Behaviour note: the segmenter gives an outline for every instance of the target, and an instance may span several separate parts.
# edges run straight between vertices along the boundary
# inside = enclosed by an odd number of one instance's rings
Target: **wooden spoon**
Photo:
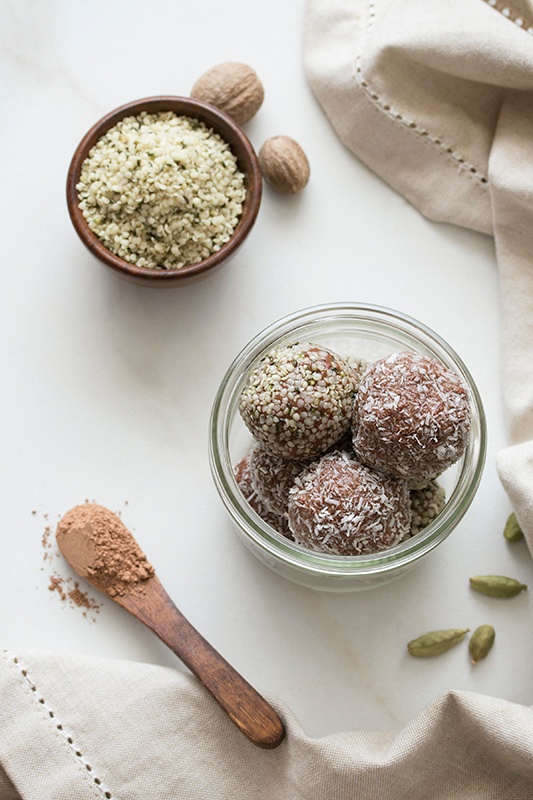
[[[65,558],[77,573],[145,624],[175,653],[208,690],[234,723],[250,741],[262,748],[273,749],[281,743],[285,735],[284,725],[273,708],[204,638],[187,620],[172,601],[131,533],[117,516],[102,506],[86,503],[70,510],[59,523],[56,535],[59,547]]]

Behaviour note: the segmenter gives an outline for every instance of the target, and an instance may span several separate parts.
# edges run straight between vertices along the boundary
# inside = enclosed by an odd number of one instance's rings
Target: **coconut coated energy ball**
[[[352,422],[354,450],[358,458],[366,465],[395,477],[408,480],[414,485],[428,481],[443,472],[461,457],[468,442],[471,420],[468,392],[459,376],[442,364],[425,355],[409,352],[399,352],[370,364],[361,381],[354,405]]]
[[[337,555],[356,555],[373,553],[394,546],[410,533],[410,498],[406,483],[376,472],[361,464],[344,452],[334,452],[314,462],[299,476],[289,494],[288,513],[289,527],[297,543],[312,550]]]
[[[294,484],[295,478],[309,465],[309,460],[283,458],[269,453],[260,445],[255,445],[249,455],[249,468],[253,488],[259,498],[269,511],[278,515],[286,515],[287,511],[289,492]]]
[[[354,395],[357,387],[357,377],[344,359],[325,348],[311,343],[296,343],[276,348],[264,357],[256,368],[250,372],[239,400],[239,411],[244,422],[254,437],[270,453],[284,458],[305,459],[322,453],[339,439],[349,429]]]
[[[243,496],[254,511],[269,525],[275,530],[285,536],[292,539],[292,535],[289,530],[287,518],[279,514],[271,512],[260,499],[253,486],[250,468],[250,456],[248,453],[234,468],[234,472],[236,481]]]

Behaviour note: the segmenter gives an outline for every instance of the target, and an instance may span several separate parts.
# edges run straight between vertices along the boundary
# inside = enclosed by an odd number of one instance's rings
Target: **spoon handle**
[[[143,595],[131,594],[113,599],[146,625],[171,649],[208,690],[234,723],[249,740],[260,747],[270,749],[277,747],[282,741],[285,735],[284,725],[273,708],[207,641],[189,622],[176,606],[156,576],[146,583]]]

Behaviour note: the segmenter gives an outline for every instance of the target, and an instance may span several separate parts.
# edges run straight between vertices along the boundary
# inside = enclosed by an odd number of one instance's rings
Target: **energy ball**
[[[292,539],[292,535],[288,527],[288,522],[286,517],[272,512],[267,508],[258,496],[253,486],[250,468],[250,454],[247,454],[234,468],[234,475],[239,488],[243,496],[250,506],[257,514],[265,522],[278,532],[288,538]]]
[[[334,452],[315,461],[296,479],[295,486],[290,490],[288,508],[289,527],[296,543],[315,551],[344,556],[374,553],[394,546],[409,534],[411,518],[409,492],[406,483],[376,472],[361,464],[344,452]]]
[[[446,503],[446,497],[444,488],[433,480],[424,488],[410,491],[411,515],[411,535],[415,535],[430,524],[440,513],[443,509]]]
[[[369,366],[360,383],[354,405],[352,422],[354,450],[358,458],[366,465],[395,477],[409,480],[413,486],[418,482],[427,482],[444,471],[460,458],[468,443],[471,421],[468,392],[460,377],[453,371],[430,357],[412,352],[399,352],[377,361]]]
[[[309,460],[293,459],[286,459],[269,453],[260,445],[256,445],[251,451],[249,457],[249,467],[253,489],[261,501],[271,513],[279,515],[286,515],[287,511],[289,492],[294,484],[295,478],[309,465]]]
[[[309,343],[296,343],[276,348],[264,357],[256,368],[251,371],[239,399],[239,410],[243,421],[257,441],[270,453],[284,458],[307,459],[322,453],[337,441],[350,427],[353,400],[357,385],[356,376],[345,360],[324,347]]]
[[[363,359],[350,354],[342,356],[352,370],[355,376],[356,380],[356,387],[358,387],[362,378],[368,367],[368,362]]]

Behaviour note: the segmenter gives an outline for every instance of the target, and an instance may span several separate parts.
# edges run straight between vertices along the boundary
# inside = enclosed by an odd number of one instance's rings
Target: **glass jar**
[[[295,582],[317,590],[349,591],[369,588],[386,583],[404,574],[449,536],[467,511],[479,486],[486,454],[486,421],[479,393],[470,373],[457,353],[437,334],[420,322],[392,309],[360,303],[339,303],[312,307],[298,311],[272,324],[257,335],[240,352],[229,367],[216,394],[210,421],[210,465],[216,488],[242,542],[265,564],[279,574]],[[469,392],[472,420],[469,441],[463,456],[437,480],[446,492],[446,506],[435,519],[419,533],[391,548],[369,555],[337,556],[315,552],[298,545],[276,531],[256,514],[242,494],[235,479],[234,466],[250,451],[253,441],[238,412],[238,401],[248,374],[267,353],[277,347],[299,341],[320,344],[343,356],[350,355],[371,362],[395,352],[412,351],[427,355],[443,363],[460,375]]]

